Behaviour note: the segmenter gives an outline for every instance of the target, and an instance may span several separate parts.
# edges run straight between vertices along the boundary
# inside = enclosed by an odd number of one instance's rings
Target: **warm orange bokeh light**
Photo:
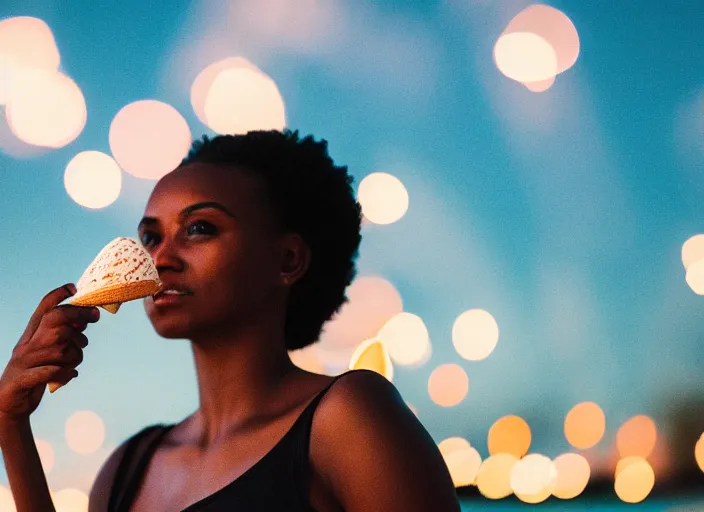
[[[554,49],[545,39],[533,33],[527,32],[516,32],[500,36],[494,47],[494,60],[499,70],[507,77],[520,82],[538,82],[550,79],[557,74],[557,61]]]
[[[372,223],[384,225],[394,223],[404,216],[409,206],[409,195],[403,183],[396,177],[387,173],[377,172],[365,176],[361,181],[358,188],[358,200],[361,206],[365,218]]]
[[[564,425],[564,431],[567,441],[574,447],[580,449],[586,449],[595,446],[603,437],[605,430],[605,416],[601,408],[595,402],[583,402],[574,406],[568,413],[565,418]]]
[[[653,470],[649,463],[644,458],[627,465],[616,477],[614,486],[616,493],[621,500],[628,503],[637,503],[643,501],[650,493],[654,485],[655,478]]]
[[[450,437],[445,439],[438,444],[438,447],[442,455],[445,456],[455,451],[469,449],[471,446],[469,442],[465,439],[460,437],[454,436],[456,437]]]
[[[471,447],[453,451],[443,456],[455,486],[456,487],[466,486],[474,484],[481,464],[481,457],[477,450]]]
[[[456,364],[444,364],[434,369],[428,380],[428,391],[431,398],[436,404],[445,407],[451,407],[460,403],[467,395],[469,388],[469,380],[466,373],[462,367]]]
[[[681,255],[683,265],[686,271],[690,266],[691,264],[704,259],[704,234],[698,234],[689,238],[682,246]]]
[[[17,512],[13,496],[10,489],[4,485],[0,485],[0,510],[4,512]]]
[[[512,491],[519,497],[525,497],[528,499],[541,497],[547,489],[549,495],[539,500],[541,501],[547,498],[551,493],[557,477],[557,470],[552,460],[544,455],[535,453],[526,456],[519,460],[513,467],[510,474],[510,483]]]
[[[103,421],[95,412],[87,411],[77,411],[68,418],[65,425],[65,434],[68,446],[75,452],[81,454],[88,454],[93,453],[101,447],[105,439],[105,427]]]
[[[389,381],[393,381],[393,366],[386,348],[381,340],[375,339],[370,339],[363,342],[356,348],[350,360],[349,367],[350,370],[363,369],[374,371],[386,377]]]
[[[430,351],[429,333],[422,319],[416,315],[406,312],[401,312],[394,316],[385,323],[379,331],[377,337],[384,342],[390,353],[391,358],[397,365],[416,366],[423,364],[428,358]]]
[[[112,121],[109,132],[109,144],[113,156],[123,170],[136,177],[144,179],[157,180],[177,167],[188,152],[191,144],[191,132],[185,120],[177,110],[168,104],[154,100],[140,100],[127,105],[118,112]]]
[[[510,476],[512,468],[519,461],[516,457],[508,453],[502,453],[493,455],[483,461],[476,476],[476,484],[481,494],[485,497],[491,499],[502,499],[512,494],[510,483]]]
[[[297,367],[313,373],[321,374],[325,374],[325,369],[317,354],[315,345],[309,345],[309,346],[296,350],[288,352],[290,359]]]
[[[516,415],[509,415],[501,418],[494,423],[490,429],[488,435],[488,448],[491,455],[503,453],[509,453],[518,458],[523,457],[528,451],[532,438],[530,428],[525,420]]]
[[[59,148],[65,146],[77,138],[84,128],[87,118],[87,112],[85,100],[80,89],[72,79],[60,72],[34,68],[23,68],[15,73],[6,108],[6,116],[12,132],[21,140],[33,145],[51,148]]]
[[[190,96],[192,106],[196,115],[203,124],[207,125],[205,113],[205,105],[209,90],[220,72],[229,69],[245,68],[260,72],[256,66],[246,59],[241,57],[230,57],[210,64],[199,73],[192,84]]]
[[[284,101],[275,82],[263,72],[247,67],[225,68],[217,74],[207,94],[204,109],[207,125],[214,131],[221,134],[243,134],[253,130],[282,130],[286,125],[286,119]]]
[[[103,208],[113,203],[119,196],[122,185],[122,173],[118,165],[113,158],[99,151],[84,151],[73,157],[66,167],[64,174],[64,186],[70,197],[79,205],[93,209]]]
[[[353,348],[363,341],[374,337],[389,319],[403,311],[403,303],[400,295],[392,283],[381,277],[375,276],[364,276],[356,279],[348,288],[346,292],[348,300],[334,317],[323,326],[323,331],[320,338],[322,344],[327,348]]]
[[[642,457],[638,456],[629,456],[618,460],[614,473],[614,478],[618,477],[618,476],[624,469],[633,464],[646,460]]]
[[[538,35],[550,44],[556,54],[557,73],[561,73],[573,66],[577,59],[580,51],[580,43],[578,33],[572,21],[562,12],[552,7],[542,4],[535,4],[528,7],[515,16],[505,29],[504,34],[519,33],[532,33]]]
[[[704,472],[704,433],[702,435],[695,445],[695,459],[698,465],[702,472]]]
[[[23,68],[33,68],[53,72],[58,70],[60,62],[60,56],[53,33],[47,24],[41,19],[25,16],[7,18],[0,21],[0,104],[5,104],[8,100],[14,81],[16,73]]]
[[[493,316],[487,311],[480,309],[471,309],[460,314],[454,322],[452,330],[452,341],[455,348],[459,355],[467,360],[476,361],[484,359],[492,353],[497,344],[499,337],[499,328],[497,323]]]
[[[697,295],[704,295],[704,258],[690,264],[686,272],[686,282]]]
[[[54,466],[55,460],[55,454],[53,446],[49,442],[39,439],[35,439],[35,443],[39,454],[41,463],[45,474],[49,474],[52,470]]]
[[[57,512],[88,512],[89,499],[86,493],[80,490],[72,488],[67,488],[51,493],[54,504]]]
[[[646,458],[651,454],[655,445],[657,437],[657,432],[655,424],[653,420],[647,416],[643,415],[639,415],[631,418],[627,421],[618,429],[616,442],[618,453],[621,458],[636,456]]]
[[[570,499],[574,498],[583,492],[587,485],[589,480],[591,471],[590,466],[586,458],[579,454],[573,453],[566,453],[555,458],[554,462],[557,473],[557,477],[552,494],[558,498],[563,499]]]

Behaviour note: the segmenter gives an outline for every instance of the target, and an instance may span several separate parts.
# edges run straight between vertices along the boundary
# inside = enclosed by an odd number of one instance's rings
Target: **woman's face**
[[[157,333],[166,338],[189,338],[222,334],[239,323],[263,318],[267,315],[281,313],[281,295],[284,291],[282,275],[282,235],[278,232],[263,184],[257,177],[240,170],[199,163],[193,163],[179,168],[162,178],[153,189],[138,229],[139,238],[154,260],[165,289],[172,286],[184,290],[186,295],[171,296],[163,302],[150,296],[144,300],[146,312]]]

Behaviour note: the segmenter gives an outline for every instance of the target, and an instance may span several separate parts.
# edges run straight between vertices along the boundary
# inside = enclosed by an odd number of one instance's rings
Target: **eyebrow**
[[[232,213],[228,211],[226,207],[220,203],[212,201],[205,202],[201,202],[190,205],[183,209],[178,215],[179,221],[198,210],[209,208],[218,210],[233,218],[236,218]],[[137,229],[138,230],[144,226],[159,224],[158,219],[153,217],[143,217],[139,223]]]

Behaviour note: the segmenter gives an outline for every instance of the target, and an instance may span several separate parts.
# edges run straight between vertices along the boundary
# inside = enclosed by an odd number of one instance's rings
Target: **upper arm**
[[[107,512],[112,487],[117,470],[120,463],[124,456],[129,439],[117,447],[103,464],[100,469],[94,481],[89,494],[89,512]]]
[[[455,488],[446,465],[433,439],[406,405],[397,390],[386,378],[372,371],[354,371],[338,380],[322,399],[314,418],[311,436],[311,458],[313,466],[345,510],[350,512],[361,511],[459,511],[460,507]]]

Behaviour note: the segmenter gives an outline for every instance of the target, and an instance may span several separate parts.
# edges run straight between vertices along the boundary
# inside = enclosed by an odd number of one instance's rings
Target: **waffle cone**
[[[70,303],[77,306],[99,306],[111,313],[116,313],[122,303],[146,297],[154,294],[160,289],[160,283],[154,280],[147,280],[145,281],[137,281],[112,285],[99,289],[95,291],[71,300]]]

